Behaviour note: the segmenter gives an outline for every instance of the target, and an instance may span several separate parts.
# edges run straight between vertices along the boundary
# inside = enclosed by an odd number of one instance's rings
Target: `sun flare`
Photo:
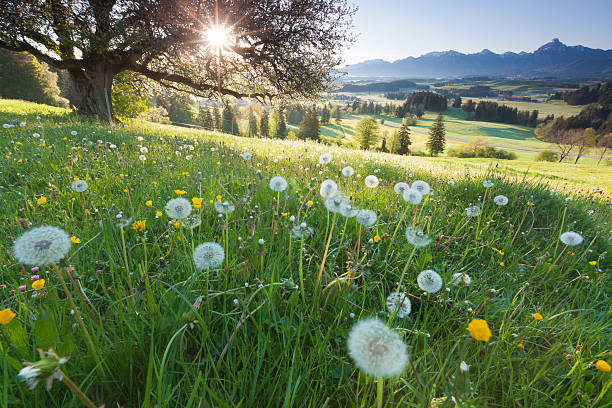
[[[231,36],[229,28],[223,25],[214,25],[208,29],[205,33],[205,38],[209,45],[216,50],[223,49],[229,45]]]

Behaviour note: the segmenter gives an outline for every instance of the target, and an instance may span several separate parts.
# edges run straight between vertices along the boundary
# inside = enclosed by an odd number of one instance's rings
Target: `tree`
[[[611,132],[601,136],[598,140],[596,146],[600,149],[601,153],[597,163],[599,166],[599,164],[605,155],[608,149],[612,149],[612,132]]]
[[[430,129],[430,135],[426,145],[430,153],[430,156],[436,156],[444,151],[445,147],[445,127],[442,113],[439,113],[434,123]]]
[[[135,118],[147,110],[148,106],[146,97],[143,96],[139,90],[138,85],[133,83],[135,79],[135,74],[127,71],[123,71],[114,78],[113,89],[115,91],[112,95],[112,105],[116,115],[120,117],[129,118]]]
[[[234,120],[234,113],[232,108],[229,104],[225,104],[225,105],[222,111],[221,118],[222,125],[221,126],[221,131],[225,133],[233,134],[237,134],[238,130]]]
[[[264,110],[260,119],[259,126],[259,132],[260,136],[264,138],[268,138],[269,136],[269,121],[267,112]]]
[[[320,141],[320,124],[318,115],[316,109],[313,107],[307,111],[305,116],[300,124],[297,136],[298,139],[305,140],[307,139],[316,141]]]
[[[570,154],[573,149],[580,141],[583,136],[584,132],[582,129],[567,129],[564,117],[560,117],[542,124],[537,127],[535,132],[539,139],[547,142],[556,144],[560,152],[559,157],[559,162],[561,162]]]
[[[58,106],[67,106],[67,101],[60,97],[60,90],[57,84],[58,80],[58,75],[49,70],[46,66],[38,62],[36,58],[29,54],[13,52],[2,49],[0,49],[0,97],[5,98],[21,99],[30,101]]]
[[[166,109],[167,109],[170,121],[180,124],[193,124],[194,115],[191,109],[190,98],[182,94],[173,94],[165,98],[160,98],[159,100]]]
[[[408,154],[410,151],[411,140],[410,137],[410,131],[407,123],[403,123],[400,128],[400,130],[395,133],[394,138],[392,145],[392,152],[397,154],[404,155]]]
[[[214,120],[212,116],[209,108],[205,105],[200,105],[199,110],[199,119],[201,124],[204,129],[209,130],[214,130],[215,126],[214,125]]]
[[[25,51],[51,66],[68,71],[74,84],[78,98],[76,105],[81,113],[92,114],[112,120],[113,114],[111,102],[113,78],[122,71],[132,71],[172,89],[188,91],[198,96],[210,97],[215,94],[266,99],[290,95],[308,97],[326,89],[333,75],[333,70],[341,61],[340,55],[345,44],[354,41],[349,29],[355,9],[345,0],[296,0],[292,1],[256,0],[213,1],[209,0],[77,0],[3,0],[0,12],[0,47],[13,51]],[[224,41],[206,43],[206,32],[226,32]]]
[[[457,108],[461,108],[462,103],[462,99],[459,95],[459,97],[454,98],[452,103],[452,107]]]
[[[380,150],[382,152],[389,152],[388,148],[386,146],[386,137],[383,137]]]
[[[279,107],[272,110],[269,121],[269,136],[273,138],[286,139],[286,125],[284,111],[283,107]]]
[[[330,119],[331,115],[329,108],[325,105],[324,105],[321,111],[321,124],[329,124]]]
[[[588,128],[583,131],[582,136],[577,144],[578,150],[576,157],[575,164],[576,164],[581,156],[590,148],[595,146],[596,142],[595,130],[592,128]]]
[[[371,146],[375,145],[378,138],[379,125],[374,117],[371,117],[362,119],[358,122],[355,129],[358,135],[357,138],[360,144],[360,148],[365,150],[369,150]]]
[[[248,136],[251,137],[256,137],[258,132],[258,128],[257,119],[254,114],[252,110],[249,114],[248,119]]]
[[[216,104],[213,108],[213,113],[214,129],[220,131],[222,127],[221,115],[220,114],[219,109],[217,105]]]
[[[336,106],[338,105],[334,106],[331,112],[331,117],[333,117],[337,125],[338,125],[341,123],[342,117],[342,112],[338,106]]]

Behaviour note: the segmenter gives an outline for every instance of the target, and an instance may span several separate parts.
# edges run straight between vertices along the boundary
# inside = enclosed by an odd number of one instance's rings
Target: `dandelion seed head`
[[[325,165],[331,162],[332,158],[331,154],[327,153],[323,153],[325,154],[320,155],[319,160],[319,164]]]
[[[429,245],[433,241],[429,234],[424,233],[421,228],[413,228],[412,226],[408,226],[406,232],[406,237],[409,243],[418,248],[425,247]]]
[[[194,249],[193,256],[194,264],[198,270],[207,270],[220,268],[225,258],[224,248],[216,242],[207,242],[199,245]]]
[[[200,226],[202,221],[200,215],[198,214],[193,214],[188,216],[184,219],[182,223],[184,227],[189,229],[192,230]]]
[[[373,318],[359,320],[351,330],[348,340],[348,346],[349,354],[354,361],[356,366],[366,374],[375,378],[379,378],[392,377],[401,374],[408,362],[408,354],[406,346],[398,333],[390,329],[380,320]]]
[[[269,185],[270,189],[271,189],[276,192],[280,192],[284,191],[287,187],[288,183],[287,182],[283,177],[279,176],[276,176],[271,178]]]
[[[377,216],[375,212],[371,210],[365,209],[361,210],[360,210],[356,217],[356,221],[361,225],[367,227],[369,227],[375,224],[377,219]]]
[[[509,201],[507,197],[504,195],[496,195],[493,200],[495,204],[499,206],[503,206],[507,205]]]
[[[71,246],[71,241],[69,236],[66,232],[59,228],[50,226],[41,226],[27,231],[16,240],[13,247],[13,253],[16,259],[21,263],[28,265],[36,265],[41,266],[58,262],[65,257]]]
[[[354,169],[350,166],[345,166],[341,171],[342,175],[345,177],[351,177],[354,173]]]
[[[458,272],[460,273],[454,273],[452,276],[452,282],[458,284],[465,286],[469,286],[471,283],[471,277],[464,273],[462,273]]]
[[[488,180],[484,180],[482,184],[484,188],[490,188],[494,186],[494,183],[490,180],[486,179]]]
[[[423,270],[417,277],[417,283],[419,287],[424,291],[430,293],[435,293],[439,291],[442,287],[443,283],[441,276],[433,270]]]
[[[367,188],[376,188],[379,184],[379,179],[374,175],[369,175],[365,177],[365,184]]]
[[[332,180],[330,179],[326,179],[328,180],[323,181],[320,188],[320,193],[322,197],[328,197],[335,194],[338,190],[337,184]]]
[[[575,246],[581,244],[583,241],[583,237],[578,233],[570,231],[569,231],[562,233],[559,238],[561,242],[569,246]]]
[[[411,303],[406,294],[401,292],[393,292],[387,297],[386,302],[387,310],[392,314],[396,314],[397,317],[402,318],[406,317],[410,314],[411,310]]]
[[[348,198],[345,194],[338,190],[334,195],[330,196],[325,199],[324,204],[328,211],[335,213],[341,212],[348,204]]]
[[[71,185],[72,190],[78,193],[80,193],[86,191],[88,188],[88,183],[84,180],[75,180]]]
[[[415,205],[419,204],[422,200],[422,194],[417,191],[417,190],[410,188],[406,190],[405,190],[402,196],[405,201],[410,204]]]
[[[215,200],[214,203],[214,207],[218,214],[229,214],[235,211],[235,206],[232,202],[225,200],[227,201],[221,201]]]
[[[478,217],[480,214],[480,209],[478,206],[474,205],[475,206],[470,206],[465,209],[465,215],[469,217]]]
[[[165,207],[166,213],[168,217],[179,220],[185,218],[190,215],[192,211],[192,207],[190,202],[183,198],[175,198],[168,201]]]
[[[305,223],[301,223],[300,225],[293,226],[292,233],[295,238],[305,238],[311,235],[314,231],[314,230]]]
[[[395,193],[401,196],[403,196],[404,192],[411,188],[410,187],[407,183],[403,182],[399,182],[394,185],[394,189]]]
[[[411,188],[415,190],[421,194],[422,195],[426,195],[430,193],[431,189],[428,183],[424,181],[420,180],[417,180],[412,183]]]
[[[360,211],[360,209],[349,204],[346,204],[340,211],[341,215],[342,215],[347,218],[352,218],[356,216],[357,216]]]

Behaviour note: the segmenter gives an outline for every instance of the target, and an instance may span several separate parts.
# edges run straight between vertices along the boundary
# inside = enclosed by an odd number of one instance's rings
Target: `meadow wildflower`
[[[72,190],[78,193],[84,192],[85,191],[89,188],[88,183],[84,180],[77,180],[73,182],[71,186]]]
[[[490,180],[486,179],[488,180],[484,180],[482,184],[484,188],[490,188],[494,186],[494,183]]]
[[[603,371],[604,372],[609,372],[611,371],[611,367],[606,361],[602,360],[597,360],[596,364],[595,362],[595,367],[599,370]]]
[[[353,176],[354,172],[354,169],[350,166],[345,166],[341,171],[342,175],[345,177],[349,177]]]
[[[175,198],[168,201],[165,207],[166,213],[170,218],[177,219],[182,219],[186,217],[190,214],[192,210],[192,206],[186,199],[180,198]]]
[[[175,194],[179,195],[183,195],[187,193],[186,192],[185,190],[176,189],[175,191],[174,189]]]
[[[214,242],[207,242],[199,245],[194,249],[193,256],[194,264],[198,270],[206,270],[219,268],[222,264],[225,258],[225,253],[222,246]]]
[[[419,287],[424,291],[430,293],[435,293],[439,291],[442,287],[443,283],[441,276],[433,270],[423,270],[417,277],[417,283]]]
[[[379,179],[374,175],[369,175],[365,177],[365,184],[367,188],[376,188],[379,184]]]
[[[348,198],[345,194],[338,190],[334,195],[326,198],[324,204],[328,211],[335,213],[341,213],[344,208],[348,205]]]
[[[366,374],[376,378],[394,377],[402,373],[408,362],[408,354],[406,346],[398,333],[388,328],[385,323],[375,318],[370,318],[358,321],[352,328],[348,338],[348,348],[350,357],[354,360],[356,366]]]
[[[68,252],[71,246],[71,240],[68,234],[60,228],[49,226],[41,226],[30,230],[26,232],[15,241],[13,248],[13,253],[19,262],[25,264],[42,266],[60,261]]]
[[[199,209],[202,207],[203,199],[198,197],[194,197],[191,199],[192,201],[193,208],[198,209]]]
[[[16,315],[11,309],[7,308],[6,309],[0,310],[0,324],[5,325],[11,322]]]
[[[42,289],[44,287],[45,283],[45,279],[39,279],[32,282],[32,288],[37,291]]]
[[[153,204],[152,200],[149,200],[145,202],[145,204],[147,207],[151,207]]]
[[[419,228],[413,228],[412,226],[408,226],[406,230],[406,237],[409,243],[418,248],[425,247],[429,245],[433,241],[430,235],[425,233]]]
[[[43,205],[47,203],[47,198],[45,196],[41,196],[41,197],[37,199],[37,205]]]
[[[417,180],[412,183],[411,188],[417,191],[418,192],[422,195],[426,195],[430,193],[431,189],[428,183],[424,181],[420,180]]]
[[[307,237],[313,233],[313,229],[310,227],[305,223],[301,223],[301,224],[294,226],[292,230],[291,231],[294,237],[299,238],[303,238]]]
[[[245,160],[247,161],[250,160],[252,158],[252,154],[250,152],[246,151],[240,156]]]
[[[376,243],[380,242],[382,238],[378,235],[375,235],[373,239],[375,243]]]
[[[359,213],[360,209],[351,205],[347,203],[340,211],[341,215],[347,218],[351,218],[355,217]]]
[[[478,206],[474,205],[472,206],[470,206],[465,209],[465,215],[469,217],[478,217],[480,214],[480,209]]]
[[[575,246],[581,244],[583,241],[583,237],[578,233],[570,231],[569,231],[562,233],[560,236],[560,241],[566,245],[571,246]]]
[[[468,326],[469,333],[475,340],[487,342],[491,336],[491,332],[486,321],[481,319],[472,319]]]
[[[422,200],[422,194],[417,191],[417,190],[410,188],[406,190],[405,190],[402,196],[404,200],[405,201],[410,204],[415,205],[419,204]]]
[[[410,187],[407,183],[403,182],[399,182],[394,185],[394,190],[397,195],[403,196],[404,192],[411,188]]]
[[[133,218],[124,216],[122,212],[120,212],[116,217],[118,221],[116,222],[116,226],[119,228],[124,228],[130,225],[132,221],[132,219]]]
[[[369,227],[375,224],[377,219],[377,216],[375,212],[371,210],[364,209],[359,211],[356,217],[356,221],[361,225],[367,227]]]
[[[543,318],[543,316],[539,313],[533,313],[532,316],[535,320],[542,320]]]
[[[457,284],[468,287],[471,283],[471,277],[464,273],[462,273],[458,272],[460,273],[455,273],[452,275],[451,282]]]
[[[140,161],[146,161],[146,159],[147,159],[145,155],[139,155],[138,157]]]
[[[134,223],[132,225],[132,229],[133,229],[139,232],[144,232],[146,228],[146,220],[137,220],[139,221],[134,221]]]
[[[231,202],[226,200],[224,201],[215,201],[214,203],[214,207],[218,214],[229,214],[235,211],[235,205]]]
[[[320,188],[320,193],[322,197],[328,197],[335,194],[338,190],[337,184],[332,180],[330,179],[326,179],[328,180],[323,181]]]
[[[320,155],[319,160],[319,164],[325,165],[331,162],[332,158],[331,154],[327,153],[324,153]]]
[[[69,359],[66,357],[60,357],[51,349],[46,352],[38,349],[41,359],[34,363],[26,361],[23,362],[24,367],[19,371],[18,376],[25,384],[29,390],[34,390],[43,380],[45,383],[46,389],[50,390],[54,380],[62,381],[63,374],[59,366],[65,363]]]
[[[270,189],[271,189],[276,192],[282,192],[286,189],[288,184],[284,177],[278,176],[276,176],[271,178],[269,185]]]
[[[493,200],[495,204],[499,206],[503,206],[507,205],[509,201],[507,197],[504,195],[496,195]]]
[[[79,238],[74,235],[70,237],[70,239],[73,244],[77,244],[81,243],[81,242],[80,238]]]
[[[461,361],[459,368],[460,372],[463,374],[468,373],[469,371],[470,366],[464,361]]]
[[[386,302],[387,310],[392,314],[396,314],[397,317],[402,318],[406,317],[410,314],[411,310],[411,303],[406,294],[401,292],[393,292],[387,297]]]
[[[192,214],[184,219],[183,221],[183,225],[187,228],[191,230],[192,230],[200,226],[202,221],[200,215],[196,214]]]

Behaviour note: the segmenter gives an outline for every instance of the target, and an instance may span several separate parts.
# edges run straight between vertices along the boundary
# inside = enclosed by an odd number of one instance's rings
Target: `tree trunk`
[[[110,122],[114,119],[111,99],[112,83],[115,72],[102,64],[98,64],[84,69],[70,69],[69,73],[73,81],[76,95],[76,106],[80,114],[95,115]]]

